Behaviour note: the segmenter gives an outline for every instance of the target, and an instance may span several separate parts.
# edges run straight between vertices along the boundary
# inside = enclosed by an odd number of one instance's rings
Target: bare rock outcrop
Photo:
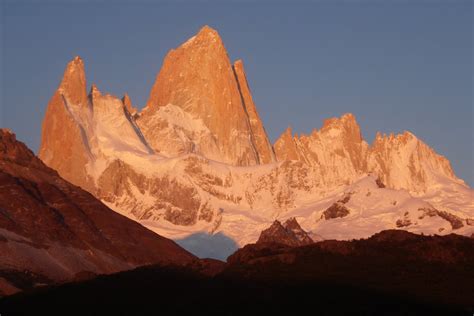
[[[280,244],[288,246],[295,247],[307,245],[313,243],[313,241],[306,232],[302,229],[298,223],[295,218],[289,218],[283,225],[276,219],[271,226],[267,229],[262,231],[258,240],[256,244],[271,243]]]
[[[273,149],[272,145],[269,140],[263,124],[260,118],[253,100],[245,72],[243,62],[242,60],[238,60],[234,63],[233,68],[237,81],[243,104],[249,120],[253,140],[258,158],[258,162],[261,164],[271,163],[276,162],[276,158]]]
[[[90,191],[94,190],[92,180],[87,171],[87,166],[91,160],[91,154],[86,129],[91,127],[89,126],[80,125],[75,114],[77,114],[81,119],[90,116],[90,106],[86,90],[86,80],[83,60],[79,57],[75,57],[67,66],[63,76],[61,83],[48,104],[42,127],[42,135],[39,156],[42,161],[50,167],[56,170],[62,177],[83,188]]]
[[[260,155],[263,161],[268,162],[272,161],[271,150],[261,122],[256,121],[258,117],[248,89],[244,85],[239,90],[239,83],[219,34],[212,28],[205,26],[193,37],[176,49],[170,51],[167,55],[150,93],[150,97],[138,120],[138,125],[154,150],[168,156],[174,156],[185,153],[197,153],[211,159],[235,165],[258,165]],[[237,63],[237,74],[243,76],[243,69]]]

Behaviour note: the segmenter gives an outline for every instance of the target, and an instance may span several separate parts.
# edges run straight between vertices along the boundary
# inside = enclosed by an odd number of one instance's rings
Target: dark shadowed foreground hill
[[[8,297],[0,301],[0,311],[5,315],[28,314],[53,314],[62,313],[84,315],[100,314],[123,315],[133,315],[151,311],[155,314],[246,315],[299,314],[324,315],[472,315],[474,308],[474,240],[456,235],[427,237],[400,231],[384,231],[366,240],[348,241],[326,241],[302,247],[292,247],[265,243],[246,246],[230,257],[225,268],[217,262],[202,262],[186,267],[146,267],[111,275],[101,276],[91,280],[54,287],[40,289]]]
[[[52,284],[91,276],[95,274],[112,273],[151,264],[172,264],[183,265],[195,260],[195,257],[170,240],[153,233],[139,224],[111,210],[89,193],[61,178],[56,172],[45,165],[22,143],[16,140],[15,135],[7,130],[0,129],[0,296],[10,294],[42,284]]]

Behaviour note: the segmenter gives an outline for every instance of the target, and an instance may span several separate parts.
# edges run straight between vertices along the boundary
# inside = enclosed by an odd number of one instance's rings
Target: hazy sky
[[[144,104],[167,51],[179,45],[207,24],[218,30],[232,60],[243,58],[256,105],[273,142],[289,124],[296,132],[305,133],[321,127],[323,119],[349,112],[355,113],[367,141],[371,143],[377,131],[396,133],[409,130],[450,159],[458,176],[474,184],[473,149],[473,1],[435,1],[304,1],[262,2],[240,1],[224,4],[220,1],[134,1],[44,1],[0,0],[1,48],[1,99],[0,126],[10,128],[36,152],[40,143],[41,124],[47,103],[60,81],[66,63],[77,54],[85,60],[88,85],[95,82],[102,91],[120,96],[127,91],[135,104],[140,107]]]

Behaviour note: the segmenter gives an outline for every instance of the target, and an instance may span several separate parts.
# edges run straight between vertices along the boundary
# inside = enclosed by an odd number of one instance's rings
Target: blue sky
[[[1,9],[1,96],[0,125],[11,129],[36,152],[40,141],[41,124],[47,103],[59,83],[66,63],[77,54],[85,60],[88,84],[96,83],[100,90],[120,96],[127,91],[135,104],[140,107],[144,104],[167,51],[185,41],[206,24],[218,30],[232,59],[243,59],[254,98],[270,138],[274,141],[289,124],[296,132],[305,133],[321,127],[323,119],[349,112],[356,114],[366,140],[371,143],[377,131],[388,133],[409,130],[449,159],[458,175],[470,183],[474,184],[473,147],[473,1],[394,1],[290,1],[270,2],[234,1],[225,3],[214,1],[138,1],[134,2],[120,1],[16,1],[2,0]]]

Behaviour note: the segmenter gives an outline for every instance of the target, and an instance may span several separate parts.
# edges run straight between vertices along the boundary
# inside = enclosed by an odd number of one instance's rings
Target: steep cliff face
[[[256,150],[258,161],[261,164],[272,163],[276,161],[276,158],[271,144],[266,133],[264,126],[260,118],[253,100],[245,72],[242,60],[237,60],[234,64],[233,68],[237,81],[243,104],[249,120],[250,124],[252,140]]]
[[[145,108],[138,119],[138,123],[145,136],[154,150],[166,156],[174,156],[185,153],[197,153],[214,160],[236,165],[249,166],[260,162],[258,149],[262,149],[262,161],[272,161],[270,146],[263,129],[256,120],[258,117],[252,103],[248,104],[252,118],[246,112],[245,99],[251,101],[250,93],[242,94],[230,61],[222,41],[217,32],[205,25],[198,34],[176,49],[169,52],[158,75]],[[257,135],[256,140],[252,131],[256,131]]]
[[[301,156],[301,152],[298,146],[298,137],[293,135],[291,127],[288,127],[276,141],[274,145],[274,149],[276,157],[278,161],[295,160],[300,160],[305,161],[305,158]]]
[[[91,114],[90,104],[87,96],[86,87],[86,80],[83,60],[79,57],[75,57],[72,61],[68,63],[61,82],[58,88],[49,102],[46,112],[42,127],[42,139],[39,151],[39,157],[49,166],[58,171],[61,176],[75,184],[80,186],[90,191],[94,188],[92,181],[86,169],[92,158],[90,148],[89,140],[87,136],[90,132],[92,126],[84,123],[89,121]]]
[[[134,107],[130,97],[126,92],[122,99],[122,101],[126,109],[132,117],[135,117],[138,112],[137,108]]]

